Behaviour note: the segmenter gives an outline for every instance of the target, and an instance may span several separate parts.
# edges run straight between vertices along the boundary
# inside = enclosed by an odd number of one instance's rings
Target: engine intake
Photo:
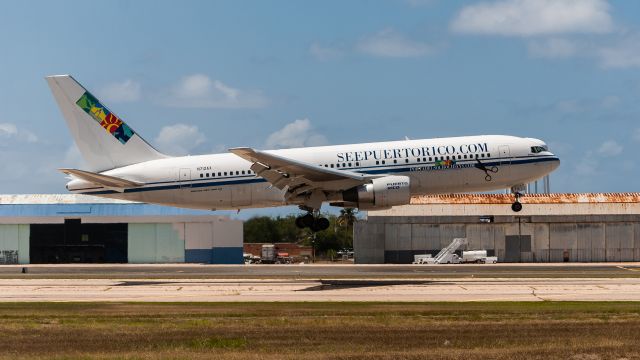
[[[410,189],[410,178],[406,176],[387,176],[381,178],[373,179],[371,183],[359,186],[343,191],[342,195],[345,202],[355,203],[360,210],[373,209],[388,208],[393,206],[409,204],[411,196]]]

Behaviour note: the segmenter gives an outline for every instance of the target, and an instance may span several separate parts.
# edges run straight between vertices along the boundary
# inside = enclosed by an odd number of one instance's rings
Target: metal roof
[[[16,221],[41,222],[48,219],[81,218],[100,218],[121,219],[126,222],[143,219],[180,218],[184,220],[188,218],[195,219],[199,218],[204,219],[222,218],[207,210],[199,210],[187,209],[136,202],[95,197],[91,196],[72,194],[39,194],[35,195],[0,195],[0,223],[15,223]]]
[[[554,216],[565,215],[572,216],[583,215],[587,216],[596,215],[640,215],[640,193],[586,193],[584,194],[526,194],[519,199],[523,204],[523,211],[516,213],[512,212],[510,204],[514,201],[514,194],[464,194],[420,196],[412,198],[410,205],[398,206],[386,210],[368,211],[367,216],[371,217],[380,216],[480,216],[488,215],[505,216]]]
[[[12,194],[4,195],[0,194],[0,205],[19,204],[89,204],[133,204],[137,202],[122,200],[105,198],[93,196],[77,194]]]
[[[640,203],[640,193],[560,193],[556,194],[526,194],[519,199],[524,204],[568,204],[591,203]],[[514,194],[449,194],[447,195],[429,195],[412,197],[411,201],[411,205],[445,204],[511,204],[514,200]]]

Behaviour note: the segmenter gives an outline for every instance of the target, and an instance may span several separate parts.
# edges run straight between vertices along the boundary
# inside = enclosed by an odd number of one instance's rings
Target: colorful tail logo
[[[92,95],[88,92],[85,92],[82,97],[75,103],[81,108],[103,127],[106,131],[114,136],[123,144],[124,144],[136,133],[129,127],[120,119],[116,115],[112,113],[104,106]]]

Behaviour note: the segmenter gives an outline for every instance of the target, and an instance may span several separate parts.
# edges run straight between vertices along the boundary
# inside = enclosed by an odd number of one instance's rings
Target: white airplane
[[[68,74],[46,77],[46,79],[83,157],[91,169],[59,169],[72,178],[66,186],[69,192],[196,209],[240,209],[297,205],[307,213],[297,218],[296,225],[318,231],[328,228],[330,221],[318,215],[323,202],[334,206],[359,208],[364,210],[388,208],[409,203],[413,195],[486,191],[510,188],[516,193],[512,209],[517,212],[522,209],[519,197],[524,185],[548,174],[559,166],[559,158],[550,152],[543,140],[497,135],[472,136],[341,145],[275,150],[258,150],[246,147],[229,149],[229,153],[205,155],[173,157],[161,154]]]

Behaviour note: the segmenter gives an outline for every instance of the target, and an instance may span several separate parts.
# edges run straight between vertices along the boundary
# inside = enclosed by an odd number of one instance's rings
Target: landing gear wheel
[[[516,212],[520,212],[522,209],[523,208],[522,203],[521,204],[518,200],[511,205],[511,207],[512,211]]]
[[[320,217],[322,218],[317,218],[314,224],[314,227],[320,231],[325,230],[329,228],[330,224],[329,220],[326,218],[324,218]]]
[[[307,214],[301,217],[301,223],[306,227],[312,228],[315,222],[314,216],[310,213]]]

